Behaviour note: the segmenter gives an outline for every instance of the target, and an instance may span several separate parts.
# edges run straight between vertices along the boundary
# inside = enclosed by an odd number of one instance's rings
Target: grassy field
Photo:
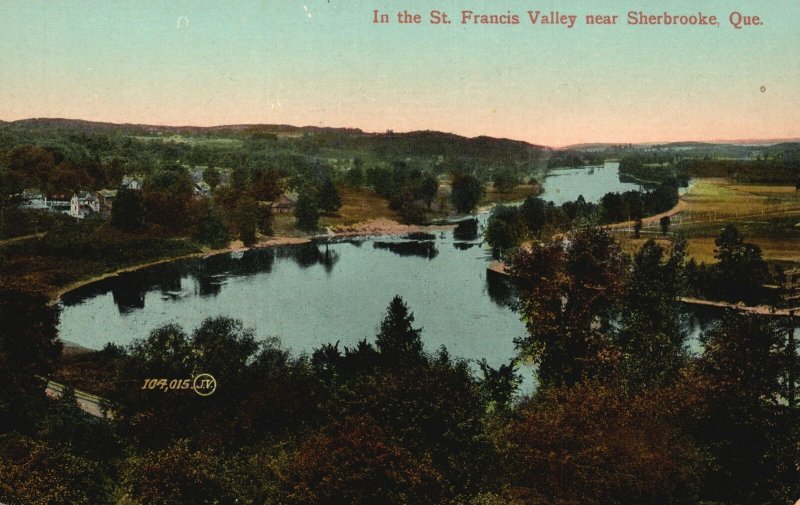
[[[388,201],[382,198],[372,191],[368,189],[340,186],[339,191],[343,206],[333,215],[320,217],[319,224],[320,229],[328,227],[348,227],[376,219],[386,218],[400,221],[398,213],[388,208]],[[273,219],[273,235],[283,237],[301,237],[306,235],[295,228],[296,219],[293,213],[286,214],[274,214]]]
[[[496,203],[507,202],[516,202],[525,200],[529,196],[534,196],[541,193],[541,186],[537,184],[521,184],[517,186],[509,193],[501,193],[495,190],[492,184],[488,184],[483,198],[480,203],[482,206]]]
[[[672,219],[671,233],[678,231],[689,239],[688,253],[699,261],[714,262],[714,240],[725,225],[732,222],[744,235],[746,241],[758,244],[763,250],[764,258],[771,261],[800,262],[800,206],[800,193],[791,185],[742,184],[720,179],[697,179],[684,197],[688,209]],[[658,235],[658,225],[646,229],[642,239],[634,242],[629,231],[620,234],[626,238],[626,248],[633,249],[647,237]]]

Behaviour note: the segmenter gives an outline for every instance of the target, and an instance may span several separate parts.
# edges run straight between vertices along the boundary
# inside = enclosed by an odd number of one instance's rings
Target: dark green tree
[[[704,485],[706,498],[726,503],[777,503],[789,496],[800,495],[800,448],[796,442],[800,434],[800,417],[797,409],[788,407],[783,396],[785,371],[785,333],[773,318],[729,311],[715,327],[700,338],[705,348],[699,364],[701,376],[704,380],[704,405],[698,416],[698,438],[708,449],[713,459],[712,470]]]
[[[484,358],[478,363],[483,377],[481,384],[483,390],[488,402],[495,411],[500,411],[508,409],[521,382],[521,376],[515,372],[515,365],[514,360],[507,364],[502,364],[496,369],[490,366]]]
[[[222,214],[217,207],[208,201],[204,201],[200,208],[196,228],[194,234],[194,239],[203,244],[216,248],[224,247],[229,242],[230,238],[229,231],[223,219]]]
[[[478,179],[473,176],[458,173],[453,176],[451,198],[453,204],[457,212],[464,214],[471,212],[477,205],[484,194],[484,186]]]
[[[296,225],[298,229],[309,232],[316,230],[319,218],[319,208],[316,197],[315,192],[304,186],[299,193],[295,208]]]
[[[671,224],[671,220],[670,216],[664,216],[660,218],[659,222],[661,230],[662,235],[667,235],[668,232]]]
[[[495,190],[502,194],[508,194],[520,183],[518,178],[511,169],[500,169],[495,172],[492,177],[492,180]]]
[[[426,172],[418,182],[415,188],[415,197],[425,203],[429,209],[438,192],[439,183],[437,178],[432,174]]]
[[[735,302],[742,301],[749,303],[757,303],[763,294],[762,286],[768,279],[768,268],[762,257],[761,248],[754,244],[744,242],[744,238],[734,225],[729,224],[721,231],[720,235],[715,241],[715,258],[719,261],[715,267],[715,286],[719,294],[723,299]]]
[[[260,233],[264,235],[269,236],[273,234],[272,224],[273,222],[273,213],[270,205],[260,203],[257,208],[257,227]]]
[[[144,207],[141,192],[136,190],[120,189],[114,202],[111,213],[111,225],[118,229],[129,232],[133,232],[142,228],[144,221]]]
[[[214,167],[207,167],[203,172],[203,181],[207,183],[213,190],[220,184],[221,180],[221,175],[218,169]]]
[[[414,316],[400,296],[395,296],[388,307],[386,315],[381,323],[380,330],[376,337],[376,346],[382,357],[389,365],[402,364],[410,364],[418,362],[423,358],[421,335],[421,328],[413,328]]]
[[[682,275],[685,256],[685,242],[674,242],[670,256],[665,259],[665,250],[651,238],[642,246],[633,259],[633,269],[626,288],[624,303],[616,338],[618,346],[623,354],[623,374],[632,388],[664,387],[677,379],[680,371],[686,363],[685,335],[681,324],[678,300],[682,287]]]
[[[520,212],[522,221],[531,235],[538,236],[547,223],[547,203],[539,197],[529,196],[523,203],[520,208]]]
[[[639,239],[641,235],[641,231],[643,226],[642,218],[635,220],[634,227],[634,238]]]
[[[259,205],[252,197],[246,196],[239,199],[231,215],[231,219],[238,235],[245,245],[252,245],[256,240],[256,230],[259,216],[258,212]]]
[[[24,426],[33,418],[37,403],[45,399],[44,394],[45,383],[42,378],[49,375],[62,348],[57,331],[59,311],[57,306],[49,304],[46,296],[0,287],[0,380],[4,386],[0,390],[0,435],[16,427]]]
[[[484,239],[491,248],[495,257],[499,257],[501,254],[518,246],[524,238],[525,234],[525,229],[519,209],[515,207],[510,207],[501,205],[494,208],[488,221],[484,235]]]
[[[151,223],[158,224],[174,231],[182,230],[191,224],[193,219],[193,208],[194,184],[187,170],[179,165],[169,165],[163,169],[158,171],[146,179],[142,193],[143,202],[146,210],[146,220]]]
[[[335,184],[330,177],[326,177],[324,181],[321,184],[317,193],[317,198],[319,207],[323,212],[330,213],[334,212],[342,206],[342,201]]]

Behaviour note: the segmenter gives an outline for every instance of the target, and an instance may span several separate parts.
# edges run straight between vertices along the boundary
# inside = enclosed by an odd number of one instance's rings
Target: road
[[[78,390],[74,390],[75,395],[79,408],[85,412],[95,417],[103,419],[111,419],[113,416],[109,413],[104,411],[103,406],[104,400],[100,397]],[[52,398],[60,398],[63,394],[66,386],[49,379],[45,391],[46,395]]]

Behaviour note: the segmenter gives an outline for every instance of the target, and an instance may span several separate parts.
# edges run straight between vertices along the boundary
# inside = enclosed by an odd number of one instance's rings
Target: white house
[[[49,209],[47,198],[43,195],[41,191],[33,189],[25,189],[22,194],[22,202],[20,205],[21,208],[35,210],[45,210]]]
[[[136,176],[131,176],[125,175],[121,183],[120,187],[124,189],[137,190],[141,190],[143,186],[143,178]]]
[[[69,214],[73,217],[81,219],[93,213],[98,213],[100,210],[100,203],[97,197],[92,193],[85,191],[80,191],[82,192],[74,193],[70,202],[70,210]]]

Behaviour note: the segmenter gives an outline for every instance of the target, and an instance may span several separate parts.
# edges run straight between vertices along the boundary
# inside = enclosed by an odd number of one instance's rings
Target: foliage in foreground
[[[109,423],[84,416],[68,393],[61,401],[45,400],[37,391],[36,375],[50,371],[56,316],[36,315],[37,326],[14,324],[15,314],[44,311],[44,299],[25,298],[11,291],[3,298],[0,357],[17,380],[4,392],[6,402],[21,401],[29,406],[6,418],[0,437],[0,501],[7,503],[83,503],[194,504],[217,503],[443,503],[598,504],[715,502],[727,504],[780,503],[800,493],[797,398],[798,362],[785,325],[768,318],[729,313],[701,338],[705,351],[697,356],[688,353],[674,298],[682,291],[684,258],[681,244],[674,244],[669,253],[650,241],[631,259],[604,231],[585,230],[562,242],[541,245],[516,257],[512,263],[520,313],[528,325],[528,335],[518,342],[521,355],[537,364],[538,389],[529,397],[512,400],[520,378],[512,362],[495,368],[484,362],[477,367],[449,356],[446,350],[426,351],[411,309],[397,296],[391,301],[373,343],[365,340],[350,348],[328,343],[307,356],[292,357],[276,340],[261,341],[238,321],[222,317],[208,319],[191,332],[175,325],[164,326],[125,349],[104,349],[113,379],[107,396],[114,404],[115,419]],[[190,391],[142,390],[144,377],[187,378],[202,372],[214,374],[219,385],[213,396],[201,397]],[[12,361],[9,353],[22,341],[37,350]]]

